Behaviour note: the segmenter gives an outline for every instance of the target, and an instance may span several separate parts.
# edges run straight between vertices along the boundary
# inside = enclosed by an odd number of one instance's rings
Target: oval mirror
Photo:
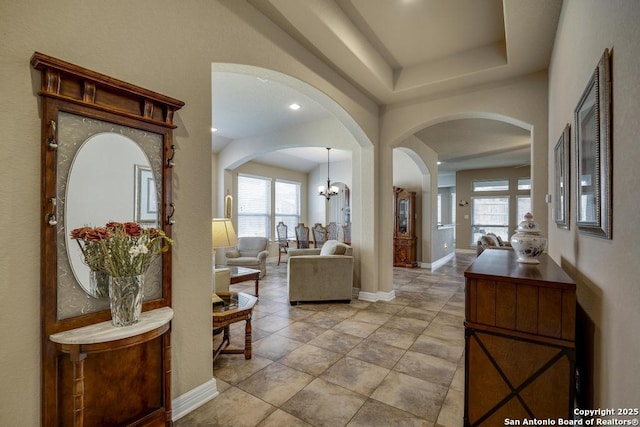
[[[107,297],[104,292],[97,289],[95,283],[91,278],[91,270],[84,262],[79,242],[70,238],[71,230],[85,226],[94,227],[102,226],[111,221],[121,222],[134,221],[150,227],[157,227],[159,215],[156,184],[149,160],[140,146],[131,139],[121,134],[106,132],[96,134],[87,139],[78,150],[72,162],[68,178],[65,201],[65,241],[70,264],[75,278],[85,292],[96,298]]]

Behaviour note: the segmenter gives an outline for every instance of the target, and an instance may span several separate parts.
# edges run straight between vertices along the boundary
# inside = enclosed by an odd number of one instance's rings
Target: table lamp
[[[212,251],[214,255],[217,248],[229,247],[237,245],[237,237],[230,218],[214,218],[212,221]]]
[[[215,269],[215,257],[216,249],[233,246],[237,245],[237,237],[230,218],[214,218],[212,221],[212,248],[213,264]],[[212,294],[215,298],[215,274],[213,274],[212,286]]]

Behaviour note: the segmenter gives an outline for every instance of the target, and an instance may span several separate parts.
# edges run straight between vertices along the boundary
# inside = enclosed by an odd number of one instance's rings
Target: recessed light
[[[441,165],[443,162],[442,161],[438,161],[437,164],[437,165]]]
[[[289,107],[290,109],[295,111],[300,109],[301,107],[300,105],[296,103],[293,103],[289,105]]]
[[[218,129],[214,127],[212,127],[211,130],[212,132],[216,132]]]

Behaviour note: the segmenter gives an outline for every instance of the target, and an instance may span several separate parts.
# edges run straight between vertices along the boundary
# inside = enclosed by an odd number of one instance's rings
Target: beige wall
[[[456,174],[456,197],[458,201],[465,200],[469,202],[469,205],[462,207],[456,205],[456,247],[463,249],[476,248],[477,242],[471,240],[471,198],[474,196],[502,196],[506,193],[498,192],[474,193],[471,191],[472,187],[472,181],[477,180],[508,179],[510,183],[508,194],[510,198],[509,213],[509,222],[508,235],[509,239],[515,232],[515,229],[522,218],[517,218],[517,196],[529,194],[527,191],[517,191],[517,182],[519,178],[528,178],[530,175],[530,167],[522,167],[514,168],[499,168],[476,170],[461,171]],[[541,227],[542,232],[546,235],[546,229]],[[534,220],[539,223],[538,219],[534,216]],[[464,218],[466,214],[469,218]]]
[[[448,97],[434,97],[415,102],[394,104],[386,107],[382,119],[380,138],[379,172],[381,191],[386,191],[392,187],[391,160],[391,150],[398,146],[407,146],[407,141],[415,142],[409,136],[426,127],[445,121],[463,118],[484,118],[504,121],[530,130],[532,137],[532,179],[534,183],[534,190],[532,195],[533,214],[538,217],[542,228],[546,230],[547,222],[545,195],[547,191],[547,132],[548,121],[547,110],[547,74],[543,71],[467,92],[457,93]],[[444,236],[435,237],[439,230],[435,226],[437,218],[435,210],[430,210],[431,217],[423,221],[423,230],[431,229],[431,236],[422,235],[423,241],[429,241],[428,253],[423,243],[423,260],[428,259],[433,263],[446,252],[442,244]],[[392,240],[392,230],[381,229],[380,260],[392,258],[392,245],[384,243]],[[383,224],[392,221],[392,200],[381,198],[380,220]],[[379,270],[381,287],[386,283],[391,286],[392,279],[390,269],[383,267]],[[433,178],[430,187],[430,206],[436,206],[437,194],[437,178]],[[427,154],[419,154],[430,170],[437,170],[436,158]],[[410,147],[416,153],[420,152],[420,147]]]
[[[209,230],[212,211],[212,165],[210,132],[211,112],[211,62],[243,63],[273,69],[296,77],[321,90],[347,110],[372,141],[377,141],[378,125],[377,107],[348,85],[332,71],[274,29],[269,22],[255,15],[245,2],[143,0],[134,2],[119,0],[104,2],[96,0],[19,1],[1,3],[0,18],[3,40],[0,44],[0,124],[3,129],[0,176],[0,204],[3,208],[2,234],[5,244],[0,245],[0,317],[2,345],[0,351],[0,425],[37,426],[40,422],[40,234],[40,122],[37,92],[40,75],[29,67],[29,59],[35,50],[185,101],[186,105],[174,118],[179,127],[174,135],[177,149],[174,177],[174,201],[177,207],[173,264],[173,304],[175,312],[172,339],[172,386],[174,398],[212,379],[209,286],[211,282],[211,254]],[[368,156],[366,164],[373,164]]]
[[[639,401],[636,372],[640,371],[640,341],[631,326],[640,324],[640,287],[636,286],[640,249],[633,225],[640,223],[638,204],[639,175],[635,171],[640,162],[638,146],[640,97],[637,75],[640,58],[637,24],[640,20],[640,4],[632,1],[565,0],[547,88],[546,72],[451,97],[386,108],[380,135],[385,147],[378,145],[378,108],[326,66],[282,34],[244,2],[204,0],[171,1],[25,0],[18,2],[1,2],[0,18],[3,40],[0,44],[0,125],[3,130],[0,175],[0,202],[4,216],[0,226],[4,244],[0,246],[0,367],[0,421],[3,425],[38,426],[40,417],[40,205],[40,128],[37,91],[40,76],[29,67],[29,59],[36,50],[185,101],[186,105],[176,116],[177,163],[174,174],[174,200],[177,205],[173,273],[175,320],[173,324],[172,382],[174,398],[211,379],[210,305],[207,285],[212,281],[209,232],[212,205],[210,138],[212,62],[240,63],[268,68],[294,76],[323,91],[347,110],[375,147],[354,151],[354,162],[363,166],[354,172],[362,183],[362,193],[353,196],[361,211],[371,213],[373,226],[359,240],[361,258],[372,261],[361,270],[363,289],[374,293],[391,287],[391,237],[379,225],[392,222],[391,198],[376,198],[392,190],[391,148],[425,125],[470,112],[487,112],[533,126],[534,215],[545,211],[544,196],[547,191],[547,162],[552,154],[546,140],[556,141],[565,124],[572,121],[572,111],[596,62],[605,47],[614,47],[614,192],[613,241],[604,241],[576,233],[574,219],[568,232],[549,227],[550,254],[580,280],[579,299],[596,325],[595,366],[596,406],[633,406]],[[381,235],[388,245],[378,246]],[[550,116],[547,122],[547,93]]]
[[[639,234],[637,226],[640,222],[640,174],[638,170],[640,151],[638,140],[640,133],[640,87],[638,76],[640,68],[640,36],[638,24],[640,20],[640,2],[624,0],[606,1],[564,0],[549,73],[549,141],[558,141],[566,122],[572,125],[572,158],[575,146],[573,111],[595,67],[605,48],[613,48],[612,70],[613,92],[613,240],[605,240],[577,233],[575,219],[575,163],[572,159],[570,230],[557,229],[549,213],[549,251],[552,257],[573,275],[578,283],[578,300],[594,324],[592,355],[594,367],[592,374],[595,385],[595,407],[636,407],[640,401],[639,373],[640,369],[640,338],[635,328],[640,324],[640,288],[638,282],[640,251]],[[553,159],[553,144],[549,144],[548,159]],[[552,188],[553,169],[549,169],[549,183]]]

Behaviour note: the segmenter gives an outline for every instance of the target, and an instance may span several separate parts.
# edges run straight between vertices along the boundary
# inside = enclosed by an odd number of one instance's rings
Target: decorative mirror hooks
[[[49,225],[53,227],[53,226],[57,225],[57,211],[56,206],[57,208],[57,202],[56,198],[50,198],[49,200],[51,208],[50,207],[50,212],[46,215],[46,220]]]
[[[167,224],[171,225],[175,224],[175,220],[173,218],[175,211],[175,206],[173,202],[170,204],[171,211],[167,217]]]
[[[175,166],[175,161],[174,163],[173,159],[175,156],[175,151],[176,153],[175,147],[176,149],[175,145],[172,144],[170,147],[171,151],[171,155],[167,160],[167,167],[171,168]]]
[[[58,148],[58,145],[56,141],[56,123],[53,119],[48,122],[48,130],[46,140],[46,142],[50,149],[54,150]]]

